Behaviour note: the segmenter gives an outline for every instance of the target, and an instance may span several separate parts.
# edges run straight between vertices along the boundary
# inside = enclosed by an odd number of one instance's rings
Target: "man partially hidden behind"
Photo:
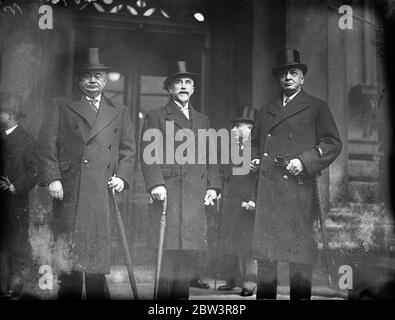
[[[308,94],[302,89],[307,69],[306,65],[300,63],[299,51],[293,50],[286,50],[276,55],[277,66],[272,73],[279,83],[282,91],[273,101],[263,106],[259,111],[251,133],[252,157],[252,169],[256,170],[259,164],[259,181],[257,195],[256,215],[253,242],[253,254],[258,260],[258,274],[257,299],[276,299],[277,275],[277,261],[289,262],[290,278],[290,299],[311,299],[311,289],[312,269],[316,254],[316,246],[313,235],[313,223],[319,212],[319,201],[316,180],[317,175],[334,161],[341,151],[342,146],[337,127],[330,110],[325,102]]]
[[[25,131],[19,123],[20,118],[26,117],[20,110],[21,106],[21,100],[20,96],[7,92],[0,92],[0,123],[1,127],[0,162],[0,195],[1,199],[0,230],[0,295],[3,297],[7,296],[11,298],[18,297],[23,293],[25,279],[31,262],[31,248],[28,239],[29,217],[29,203],[28,194],[37,183],[37,163],[35,153],[35,142],[32,136]]]
[[[251,255],[251,248],[253,227],[255,218],[256,174],[238,175],[232,174],[233,168],[239,166],[233,163],[227,165],[222,165],[224,181],[223,202],[222,213],[221,218],[219,251],[220,257],[219,262],[226,273],[226,284],[218,287],[218,291],[227,291],[231,290],[237,286],[241,287],[240,296],[252,296],[253,290],[246,287],[246,282],[247,266],[248,260]],[[233,133],[232,138],[236,139],[239,147],[240,155],[245,149],[245,144],[248,139],[255,120],[257,109],[249,106],[238,106],[236,117],[231,120]]]
[[[196,111],[189,101],[194,92],[197,76],[187,71],[185,61],[178,61],[179,71],[169,76],[164,83],[164,87],[171,95],[169,102],[164,106],[146,113],[142,132],[141,149],[141,165],[147,190],[155,202],[150,206],[160,217],[162,200],[167,196],[167,221],[162,265],[158,288],[158,299],[188,299],[189,293],[190,280],[196,273],[197,253],[208,249],[206,232],[207,234],[205,204],[212,205],[220,192],[221,186],[217,165],[204,164],[198,164],[196,154],[198,149],[197,140],[198,129],[210,129],[209,119],[204,115]],[[151,163],[144,151],[150,141],[144,140],[144,133],[151,129],[160,132],[163,137],[163,146],[174,144],[174,150],[165,150],[164,154],[171,152],[174,160],[169,162],[164,155],[164,163]],[[192,155],[196,163],[180,163],[180,159],[175,152],[181,143],[194,144],[194,149],[196,153]],[[192,140],[188,142],[174,141],[177,133],[187,133]],[[175,127],[173,132],[167,132],[166,125]]]
[[[39,137],[41,165],[40,176],[41,184],[47,186],[49,193],[53,198],[53,217],[52,228],[57,245],[62,247],[62,252],[66,261],[71,263],[71,267],[60,275],[59,299],[81,299],[83,274],[85,273],[86,294],[88,299],[105,299],[109,297],[105,274],[110,273],[111,259],[111,221],[113,214],[110,197],[112,187],[119,193],[130,185],[133,171],[135,156],[135,141],[130,115],[126,107],[108,99],[103,93],[107,80],[108,67],[99,62],[98,48],[90,48],[87,62],[78,68],[80,93],[80,99],[76,100],[67,97],[55,98],[53,104],[48,110]]]

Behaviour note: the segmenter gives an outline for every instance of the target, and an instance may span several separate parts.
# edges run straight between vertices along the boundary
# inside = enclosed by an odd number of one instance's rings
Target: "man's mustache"
[[[88,83],[87,86],[90,87],[98,87],[98,84],[96,83]]]

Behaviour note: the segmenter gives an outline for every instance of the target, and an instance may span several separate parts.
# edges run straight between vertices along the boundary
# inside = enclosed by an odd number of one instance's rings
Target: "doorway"
[[[163,82],[167,76],[178,71],[176,60],[182,60],[187,61],[187,70],[197,74],[200,80],[196,85],[197,89],[192,98],[192,104],[196,110],[202,111],[206,94],[207,78],[206,70],[208,64],[207,33],[204,28],[198,29],[194,25],[193,31],[187,26],[171,27],[171,22],[165,21],[159,24],[157,20],[154,25],[136,25],[132,22],[120,25],[117,19],[100,21],[85,19],[77,19],[75,25],[75,65],[80,58],[80,53],[84,52],[89,47],[100,47],[100,62],[112,67],[117,74],[108,81],[105,92],[107,97],[123,104],[129,108],[135,131],[135,136],[139,152],[139,140],[144,117],[148,111],[164,106],[167,102],[169,97],[168,92],[163,89]],[[139,162],[137,160],[134,172],[134,179],[132,187],[120,197],[119,204],[124,220],[127,237],[136,259],[140,263],[151,263],[154,256],[155,238],[150,236],[150,221],[148,211],[148,198]],[[119,240],[114,238],[114,262],[118,262],[121,255],[117,244]],[[117,234],[116,228],[113,234]]]

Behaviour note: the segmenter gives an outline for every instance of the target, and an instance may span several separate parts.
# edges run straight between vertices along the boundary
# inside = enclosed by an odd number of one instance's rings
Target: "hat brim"
[[[187,77],[192,79],[195,83],[195,84],[198,82],[199,78],[196,74],[187,72],[180,72],[173,74],[166,78],[164,82],[164,89],[167,90],[173,81],[178,78]]]
[[[300,69],[303,73],[305,76],[306,72],[307,74],[308,68],[306,64],[288,64],[290,65],[285,65],[277,67],[272,70],[272,75],[275,77],[277,77],[279,74],[280,73],[284,71],[292,68],[296,68]]]
[[[111,67],[100,64],[101,65],[86,65],[78,66],[75,68],[77,71],[81,71],[94,70],[106,71],[108,72],[111,68]]]

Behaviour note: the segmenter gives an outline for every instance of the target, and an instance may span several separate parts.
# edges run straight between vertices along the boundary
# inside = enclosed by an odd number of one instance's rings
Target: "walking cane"
[[[115,212],[116,218],[120,233],[122,245],[125,254],[127,270],[128,272],[129,279],[135,300],[138,300],[138,294],[135,280],[133,267],[129,249],[126,237],[124,226],[119,208],[116,199],[116,193],[115,188],[112,188],[112,192],[111,192],[113,203],[115,208]]]
[[[165,197],[162,204],[162,213],[160,223],[160,228],[159,241],[157,255],[157,265],[155,278],[154,291],[154,300],[157,300],[158,294],[158,287],[161,268],[163,251],[163,247],[165,231],[166,223],[167,198],[167,196],[165,196]]]
[[[218,227],[216,243],[216,247],[215,264],[214,286],[214,290],[216,290],[217,282],[217,278],[219,271],[218,261],[219,257],[219,244],[220,238],[222,214],[220,214],[220,201],[221,197],[220,196],[217,198],[216,207],[216,220]]]
[[[328,283],[330,288],[332,288],[332,281],[331,277],[330,266],[331,262],[329,258],[328,247],[328,240],[326,230],[325,219],[323,209],[322,210],[320,199],[319,201],[319,198],[317,199],[318,203],[318,217],[321,228],[321,232],[323,247],[324,262],[325,268],[328,278]],[[316,189],[316,193],[317,197],[318,197],[318,182],[316,181],[315,185]]]

